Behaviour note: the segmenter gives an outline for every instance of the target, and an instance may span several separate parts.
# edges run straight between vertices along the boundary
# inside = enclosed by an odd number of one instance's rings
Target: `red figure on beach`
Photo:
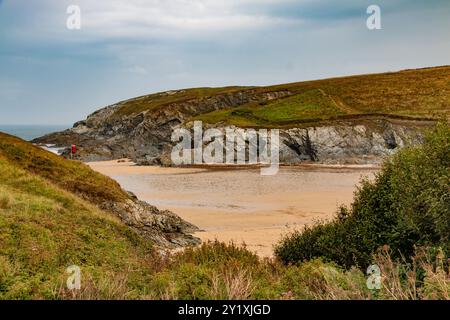
[[[73,155],[75,155],[77,151],[77,149],[76,145],[72,145],[71,148],[71,160],[73,157]]]

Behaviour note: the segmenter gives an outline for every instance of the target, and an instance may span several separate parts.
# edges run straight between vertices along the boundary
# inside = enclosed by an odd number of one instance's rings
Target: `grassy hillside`
[[[332,98],[323,93],[321,89],[313,89],[300,94],[295,94],[289,97],[269,102],[247,104],[236,108],[216,111],[198,116],[193,119],[200,120],[207,123],[217,123],[222,122],[242,127],[257,126],[281,126],[292,123],[313,122],[329,119],[335,117],[344,116],[346,113],[336,105]]]
[[[96,283],[95,291],[105,297],[122,285],[130,297],[139,295],[141,286],[149,272],[149,255],[153,254],[150,244],[144,241],[114,216],[100,210],[90,202],[84,200],[76,194],[93,201],[98,201],[97,197],[119,198],[124,196],[114,181],[93,172],[82,164],[67,161],[8,135],[0,134],[0,298],[6,299],[51,298],[64,298],[66,294],[64,290],[66,277],[65,270],[69,265],[77,265],[82,268],[84,281]],[[86,181],[83,187],[77,188],[77,178]],[[123,277],[126,271],[127,284],[114,280]]]
[[[221,110],[201,115],[194,119],[209,123],[216,123],[221,122],[241,126],[280,126],[301,123],[319,122],[326,120],[359,118],[364,116],[368,117],[377,115],[385,117],[437,118],[448,117],[450,113],[450,67],[440,67],[380,74],[354,76],[288,84],[257,89],[267,91],[288,90],[293,94],[289,97],[267,102],[249,104],[226,110]]]
[[[83,164],[62,159],[21,140],[4,134],[0,134],[0,299],[248,299],[415,299],[432,298],[449,299],[450,285],[448,274],[440,261],[446,261],[444,256],[439,260],[415,259],[412,266],[391,260],[389,252],[384,251],[374,256],[373,261],[378,264],[385,274],[382,290],[372,291],[367,288],[364,271],[354,268],[345,270],[331,262],[325,263],[319,258],[289,266],[275,260],[263,260],[244,248],[218,243],[210,243],[174,254],[162,256],[156,253],[150,244],[139,237],[112,214],[100,210],[95,205],[103,199],[113,199],[120,201],[128,197],[114,181],[95,173]],[[69,291],[65,285],[68,275],[65,271],[69,265],[81,266],[81,290]]]
[[[16,167],[22,169],[31,174],[37,175],[49,181],[57,186],[75,194],[95,204],[100,204],[106,200],[121,202],[129,198],[128,194],[122,190],[117,182],[92,170],[86,165],[77,161],[68,161],[54,154],[44,150],[20,139],[6,134],[0,133],[0,158],[7,161]]]
[[[221,123],[245,126],[279,126],[315,122],[338,119],[348,119],[378,115],[386,117],[439,118],[450,116],[450,65],[441,67],[428,68],[387,73],[352,76],[263,87],[245,87],[201,88],[181,90],[168,93],[159,93],[128,100],[123,102],[116,114],[126,115],[159,108],[168,108],[172,103],[193,102],[210,97],[240,92],[243,94],[250,93],[290,92],[288,96],[283,98],[246,104],[229,109],[214,111],[210,113],[198,115],[194,119],[210,123]]]
[[[181,103],[187,101],[200,99],[211,96],[236,92],[242,91],[251,88],[249,87],[225,87],[221,88],[194,88],[174,91],[172,92],[158,93],[135,98],[123,102],[122,106],[118,111],[118,115],[127,115],[157,108],[162,108],[172,103]]]

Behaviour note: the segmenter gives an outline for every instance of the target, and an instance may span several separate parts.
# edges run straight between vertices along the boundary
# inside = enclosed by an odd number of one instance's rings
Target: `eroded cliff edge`
[[[303,124],[280,128],[280,163],[289,165],[307,162],[331,164],[376,164],[381,162],[384,157],[393,153],[400,148],[421,143],[423,139],[423,130],[434,124],[434,121],[391,117],[380,115],[374,115],[358,119],[339,119],[311,125]],[[171,135],[174,129],[182,127],[190,128],[189,118],[199,113],[199,108],[192,112],[185,112],[195,108],[194,102],[190,109],[187,103],[182,106],[175,105],[155,112],[147,111],[134,115],[118,117],[113,111],[121,106],[115,105],[102,109],[91,115],[84,121],[76,122],[73,128],[36,139],[33,143],[53,144],[59,147],[67,147],[75,143],[78,147],[77,158],[84,161],[95,161],[128,158],[141,165],[171,165],[170,152],[172,144]],[[206,128],[214,127],[223,131],[227,128],[239,128],[218,123],[213,125],[204,123]],[[218,106],[214,100],[213,106],[202,105],[201,110],[210,110]],[[222,100],[230,103],[231,98]]]
[[[306,162],[349,164],[379,163],[386,156],[405,146],[422,143],[424,129],[432,125],[440,118],[450,118],[450,66],[445,66],[370,75],[354,76],[263,87],[198,88],[157,93],[128,100],[103,108],[88,116],[86,120],[75,123],[73,128],[36,139],[33,143],[52,144],[58,147],[67,147],[75,143],[78,147],[77,157],[84,161],[106,160],[128,158],[139,164],[157,164],[170,165],[168,154],[172,146],[171,135],[175,128],[188,127],[190,122],[201,119],[206,127],[214,127],[222,130],[228,127],[280,129],[281,144],[280,157],[281,164],[296,164]]]

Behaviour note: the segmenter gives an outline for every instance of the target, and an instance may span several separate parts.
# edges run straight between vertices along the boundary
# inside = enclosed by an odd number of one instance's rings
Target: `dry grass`
[[[210,298],[216,300],[246,300],[251,298],[254,288],[253,280],[249,270],[241,268],[235,270],[227,270],[223,273],[214,273],[211,277],[211,286],[209,294]]]
[[[328,263],[318,259],[294,265],[283,265],[278,261],[261,259],[244,247],[216,242],[209,243],[174,254],[159,253],[117,219],[81,198],[90,198],[85,193],[92,182],[94,190],[101,187],[106,190],[102,193],[93,193],[102,200],[112,197],[120,197],[113,181],[103,177],[98,179],[81,164],[64,160],[34,147],[18,139],[0,133],[0,299],[337,299],[449,299],[450,287],[449,262],[442,252],[419,251],[412,260],[395,261],[386,247],[374,258],[383,274],[381,291],[371,292],[365,285],[366,275],[358,269],[345,270],[332,263]],[[66,273],[65,268],[71,264],[80,265],[82,272],[82,288],[76,292],[65,288]],[[73,172],[79,170],[85,179],[85,189],[74,190],[71,184]],[[110,182],[113,187],[108,191]]]
[[[52,153],[46,151],[18,138],[0,132],[0,158],[8,161],[14,166],[25,170],[30,173],[41,177],[68,191],[76,194],[82,198],[98,205],[106,201],[124,201],[129,198],[129,194],[122,190],[117,182],[103,175],[94,171],[86,165],[77,161],[69,161]]]
[[[245,87],[201,88],[181,90],[173,93],[158,93],[125,101],[113,117],[138,113],[143,111],[165,109],[184,102],[200,102],[206,98],[236,93],[259,95],[281,91],[291,93],[286,97],[269,101],[255,102],[243,105],[236,105],[223,109],[199,115],[193,114],[194,119],[198,119],[210,123],[223,123],[246,127],[251,126],[286,126],[305,123],[315,123],[328,120],[332,121],[377,115],[384,117],[402,117],[418,119],[438,119],[450,116],[450,66],[437,67],[376,74],[351,76],[262,87]]]
[[[386,246],[379,251],[375,257],[375,263],[381,268],[382,284],[382,288],[380,292],[380,297],[384,299],[395,300],[418,300],[439,299],[450,300],[450,280],[449,265],[450,259],[446,261],[443,251],[439,250],[437,254],[433,257],[430,253],[421,248],[410,263],[404,258],[399,261],[394,261],[391,257],[391,253],[388,247]]]
[[[249,271],[242,269],[238,269],[235,271],[229,271],[225,273],[224,282],[227,296],[226,299],[235,300],[240,300],[249,299],[252,295],[253,290],[254,290],[252,282],[252,278]]]
[[[64,280],[62,281],[58,287],[53,290],[53,298],[59,300],[127,300],[132,296],[132,292],[129,287],[128,282],[128,277],[127,273],[117,273],[115,274],[112,273],[103,275],[100,279],[95,279],[91,275],[83,276],[82,281],[81,289],[68,289]]]

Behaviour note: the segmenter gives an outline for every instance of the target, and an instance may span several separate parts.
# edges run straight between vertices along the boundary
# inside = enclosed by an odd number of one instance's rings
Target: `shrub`
[[[295,299],[333,300],[362,299],[366,299],[370,298],[370,293],[366,286],[364,274],[360,270],[352,269],[346,272],[334,264],[330,263],[323,263],[320,259],[316,259],[303,263],[298,266],[292,266],[287,268],[281,280],[284,289]]]
[[[390,245],[394,259],[401,256],[412,257],[415,246],[441,246],[448,255],[450,248],[450,126],[442,121],[432,130],[428,132],[423,145],[402,149],[384,163],[381,172],[376,175],[374,181],[363,180],[355,195],[355,199],[350,208],[341,208],[336,218],[328,223],[319,223],[311,227],[307,227],[301,232],[297,231],[286,236],[277,246],[275,250],[277,257],[286,263],[295,263],[321,257],[327,261],[333,261],[345,267],[357,266],[364,267],[370,264],[374,252],[383,245]]]
[[[392,260],[390,248],[386,246],[379,249],[374,256],[374,263],[380,268],[381,278],[381,287],[377,294],[377,298],[385,300],[426,300],[433,299],[450,300],[450,281],[449,266],[444,253],[440,248],[429,250],[422,248],[417,249],[413,258],[409,262],[404,258],[400,258],[396,260]]]

